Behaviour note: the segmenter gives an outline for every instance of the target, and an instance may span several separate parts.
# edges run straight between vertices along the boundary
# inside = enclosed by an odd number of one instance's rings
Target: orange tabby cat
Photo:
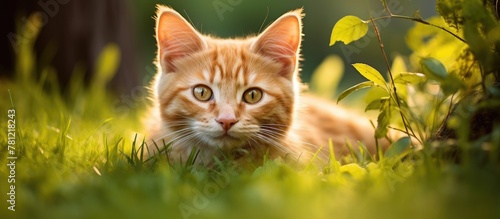
[[[186,160],[192,150],[200,150],[197,161],[203,163],[211,163],[214,157],[226,153],[261,158],[266,154],[272,158],[278,157],[307,160],[317,153],[319,158],[326,160],[329,154],[328,139],[332,138],[336,156],[342,155],[349,151],[345,142],[350,142],[357,148],[358,142],[362,142],[373,154],[375,150],[374,130],[369,121],[326,102],[308,95],[301,95],[301,83],[299,77],[300,46],[302,38],[301,9],[284,14],[259,35],[240,39],[222,39],[200,34],[180,15],[170,7],[158,6],[156,22],[156,35],[158,47],[157,65],[159,70],[154,85],[153,92],[155,104],[151,122],[148,126],[150,137],[158,144],[171,143],[170,153],[169,157],[176,160]],[[151,144],[149,150],[155,152],[157,148]]]

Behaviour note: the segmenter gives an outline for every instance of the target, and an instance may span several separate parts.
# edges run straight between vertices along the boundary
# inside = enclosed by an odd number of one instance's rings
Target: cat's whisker
[[[261,127],[279,127],[290,128],[288,127],[292,128],[288,125],[282,124],[262,124]],[[296,130],[304,131],[308,130],[308,129],[304,127],[300,127],[294,126],[293,129]]]
[[[288,152],[288,150],[285,146],[280,143],[279,144],[279,139],[276,139],[278,138],[271,136],[267,136],[263,134],[265,133],[258,133],[256,136],[272,146],[273,146],[277,149],[278,149],[283,152]]]
[[[250,140],[255,144],[249,143],[249,147],[256,149],[264,148],[263,149],[265,150],[257,150],[259,153],[260,154],[267,152],[265,151],[267,150],[265,145],[267,145],[271,142],[269,142],[265,139],[262,137],[258,135],[255,135],[251,137],[247,140]]]
[[[314,152],[317,150],[318,146],[310,143],[308,142],[302,141],[296,138],[291,141],[287,141],[287,145],[289,146],[298,147],[302,147],[306,146],[310,147],[309,152]],[[262,129],[262,133],[265,133],[269,135],[269,137],[271,137],[280,140],[280,136],[282,138],[290,138],[290,137],[294,138],[295,137],[291,136],[281,133],[275,132],[271,130]]]
[[[197,133],[193,131],[189,131],[191,132],[183,133],[183,134],[178,136],[170,141],[168,142],[171,143],[173,147],[180,147],[187,148],[191,148],[196,145],[191,145],[181,144],[188,141],[192,139],[196,136]]]
[[[265,148],[264,144],[260,143],[256,140],[255,141],[254,137],[249,137],[251,138],[246,139],[246,141],[248,144],[249,149],[253,151],[253,152],[257,154],[257,156],[262,157],[263,157],[265,152],[266,152],[266,148]],[[251,143],[254,142],[254,144]],[[250,142],[251,141],[253,142]]]
[[[202,144],[203,140],[202,138],[203,134],[199,132],[194,132],[189,135],[184,137],[176,142],[176,144],[178,144],[182,147],[186,149],[192,149],[190,150],[196,149],[204,151],[202,152],[203,156],[202,157],[198,157],[199,160],[200,158],[202,162],[211,162],[211,158],[215,153],[216,149],[212,147],[198,147],[205,144]],[[195,142],[191,142],[188,144],[185,143],[193,140],[193,139],[197,140]],[[202,160],[204,159],[210,159],[208,160]]]
[[[274,132],[270,130],[262,129],[262,131],[267,132],[274,135],[278,135],[284,138],[293,138],[293,141],[291,141],[287,144],[295,143],[299,143],[302,147],[306,146],[310,147],[311,152],[312,151],[317,150],[318,146],[310,143],[308,142],[303,141],[293,136],[291,136],[281,133]],[[295,146],[294,144],[293,146]]]
[[[188,147],[197,147],[201,144],[198,144],[202,141],[201,138],[199,138],[201,135],[201,133],[192,131],[194,132],[190,133],[191,134],[180,139],[178,139],[176,143],[180,144],[191,140],[193,139],[197,139],[197,142],[192,144],[193,145],[185,145]]]
[[[260,133],[259,137],[264,137],[265,140],[269,143],[271,143],[278,148],[285,148],[285,146],[280,143],[280,141],[281,139],[275,136],[269,135],[265,135],[264,133]]]
[[[268,126],[273,127],[274,126],[289,127],[289,125],[283,124],[276,124],[271,123],[267,124],[262,124],[259,126],[264,126],[264,127]]]
[[[183,138],[185,137],[193,134],[193,131],[191,130],[183,130],[182,132],[178,132],[176,137],[172,139],[167,142],[166,143],[165,141],[166,145],[171,145],[171,147],[175,147],[176,144],[178,144],[178,140]],[[161,143],[162,139],[165,139],[165,137],[164,137],[157,139],[156,142],[160,141]],[[170,135],[169,133],[168,135]]]
[[[186,128],[185,128],[172,132],[166,134],[155,139],[154,140],[154,141],[158,141],[167,137],[171,136],[172,135],[176,135],[176,134],[192,129],[188,127]]]

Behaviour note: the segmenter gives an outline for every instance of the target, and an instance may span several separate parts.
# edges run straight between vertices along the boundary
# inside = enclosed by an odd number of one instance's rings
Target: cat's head
[[[180,143],[175,144],[183,147],[198,146],[202,149],[228,149],[248,146],[257,148],[261,146],[283,148],[282,141],[292,122],[299,84],[298,77],[298,64],[301,39],[301,10],[292,11],[283,15],[258,36],[239,39],[220,39],[200,34],[177,12],[167,7],[159,6],[156,21],[156,35],[158,47],[157,59],[159,71],[156,79],[155,96],[159,107],[163,128],[170,133],[158,137]]]

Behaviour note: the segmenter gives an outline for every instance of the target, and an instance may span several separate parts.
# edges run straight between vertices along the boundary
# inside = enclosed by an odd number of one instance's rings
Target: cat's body
[[[262,158],[266,153],[270,157],[286,157],[307,160],[317,152],[320,158],[328,159],[328,140],[332,139],[336,155],[344,154],[349,151],[345,146],[347,141],[356,147],[360,141],[374,154],[375,147],[374,130],[368,120],[314,97],[301,94],[301,85],[298,74],[299,54],[301,39],[301,10],[292,11],[282,16],[258,36],[239,39],[220,39],[200,34],[175,11],[167,7],[159,6],[157,16],[158,66],[159,70],[153,89],[155,106],[148,126],[150,137],[160,146],[171,143],[169,158],[177,160],[186,160],[192,150],[200,150],[198,161],[204,163],[211,163],[214,156],[220,156],[222,152],[232,154],[246,154],[257,159]],[[149,151],[157,151],[156,146],[150,143]]]

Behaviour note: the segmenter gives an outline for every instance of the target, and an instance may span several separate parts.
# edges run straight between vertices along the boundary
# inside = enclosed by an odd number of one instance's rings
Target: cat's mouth
[[[231,148],[238,147],[239,144],[245,140],[241,137],[243,136],[239,136],[235,133],[231,132],[220,132],[222,133],[218,133],[215,135],[207,135],[206,138],[208,143],[212,145],[216,145],[218,147]]]
[[[216,137],[214,138],[222,141],[226,141],[230,140],[231,141],[240,140],[240,137],[238,137],[233,134],[229,132],[225,132]]]
[[[210,137],[214,139],[237,139],[239,135],[238,134],[236,131],[232,130],[225,131],[223,130],[213,130],[205,132],[207,137]]]

